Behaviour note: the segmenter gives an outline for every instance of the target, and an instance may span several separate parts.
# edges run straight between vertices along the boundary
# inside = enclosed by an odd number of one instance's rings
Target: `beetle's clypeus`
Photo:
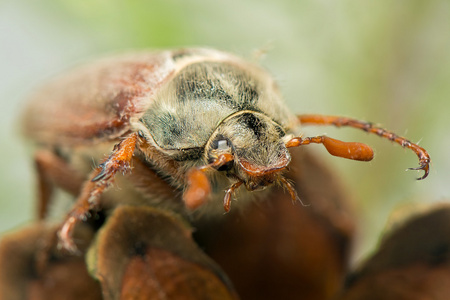
[[[293,115],[283,102],[274,80],[265,70],[230,54],[214,50],[198,48],[170,51],[137,53],[109,58],[93,63],[58,78],[36,93],[27,106],[23,122],[25,134],[40,146],[35,156],[39,175],[40,205],[39,214],[41,218],[45,216],[53,184],[78,196],[76,203],[64,222],[59,234],[64,247],[75,251],[71,233],[76,222],[87,218],[90,210],[99,210],[103,205],[99,198],[110,185],[118,172],[133,176],[148,201],[162,203],[168,198],[173,199],[182,191],[184,203],[189,209],[196,209],[209,200],[222,199],[225,210],[229,211],[232,195],[237,189],[244,190],[240,196],[244,198],[253,191],[278,183],[288,189],[293,199],[297,197],[292,185],[282,176],[291,160],[288,148],[313,143],[323,144],[330,154],[350,159],[367,161],[373,158],[373,150],[364,144],[343,142],[325,136],[301,137],[300,125],[320,125],[349,126],[379,135],[414,151],[420,160],[418,170],[426,171],[421,180],[428,175],[430,158],[425,149],[393,133],[364,122],[342,117],[315,115]],[[171,191],[162,191],[161,182],[169,183]],[[98,167],[91,170],[92,158],[98,162]],[[101,156],[110,151],[109,158]]]

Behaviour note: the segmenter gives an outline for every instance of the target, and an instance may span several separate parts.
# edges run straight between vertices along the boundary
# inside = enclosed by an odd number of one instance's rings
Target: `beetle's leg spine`
[[[83,187],[74,207],[69,213],[64,222],[58,234],[63,247],[72,252],[76,252],[77,248],[72,239],[72,233],[76,224],[80,221],[85,221],[88,217],[90,210],[98,211],[100,208],[100,196],[111,184],[116,173],[120,171],[127,172],[130,170],[130,163],[137,144],[138,137],[135,132],[119,143],[114,149],[110,156],[91,173],[88,180]]]

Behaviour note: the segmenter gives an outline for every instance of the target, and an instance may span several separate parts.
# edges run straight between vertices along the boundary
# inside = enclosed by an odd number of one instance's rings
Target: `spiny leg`
[[[219,155],[212,163],[197,168],[193,168],[188,171],[186,175],[187,183],[187,188],[183,195],[183,199],[185,203],[186,207],[192,210],[197,208],[205,203],[209,194],[210,194],[211,188],[209,181],[205,174],[210,168],[217,169],[229,162],[234,160],[233,155],[228,153],[224,153]]]
[[[302,125],[307,125],[311,124],[316,125],[333,125],[337,127],[347,126],[363,130],[370,133],[376,134],[381,137],[386,138],[400,145],[413,151],[419,157],[419,167],[415,168],[408,168],[411,170],[422,170],[426,173],[421,177],[417,178],[419,180],[425,179],[429,173],[429,167],[431,160],[429,155],[425,149],[410,141],[403,137],[399,136],[394,133],[373,125],[372,123],[361,121],[349,118],[333,116],[315,115],[299,115],[298,118]]]
[[[108,158],[89,174],[89,180],[85,183],[79,196],[73,208],[69,213],[64,222],[61,229],[58,234],[62,247],[72,252],[76,252],[77,250],[72,238],[72,233],[76,224],[81,221],[87,220],[90,210],[98,210],[100,205],[100,196],[112,183],[114,179],[114,175],[118,172],[126,173],[131,169],[130,162],[133,156],[136,146],[138,138],[137,134],[133,133],[114,147],[113,151]]]

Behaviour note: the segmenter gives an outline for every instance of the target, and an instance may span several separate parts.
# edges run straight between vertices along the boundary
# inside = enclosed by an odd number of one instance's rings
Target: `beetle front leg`
[[[299,115],[298,118],[302,125],[306,125],[310,124],[317,125],[333,125],[337,127],[347,126],[363,130],[367,132],[372,133],[395,142],[405,148],[412,150],[419,158],[419,167],[415,168],[410,168],[410,170],[422,170],[426,173],[421,177],[417,178],[419,180],[425,179],[429,173],[429,167],[431,160],[429,155],[425,149],[410,141],[403,137],[399,136],[394,133],[382,128],[374,126],[372,123],[366,122],[344,117],[317,115]]]
[[[70,211],[58,233],[62,247],[72,252],[76,252],[77,250],[72,238],[72,233],[76,224],[81,221],[86,221],[89,216],[89,211],[93,210],[97,212],[100,208],[100,197],[105,190],[111,185],[114,179],[114,175],[118,172],[127,173],[131,168],[130,163],[134,153],[138,139],[137,133],[133,133],[114,147],[113,151],[109,157],[95,169],[91,173],[88,180],[83,187],[80,195],[76,201],[74,208]]]

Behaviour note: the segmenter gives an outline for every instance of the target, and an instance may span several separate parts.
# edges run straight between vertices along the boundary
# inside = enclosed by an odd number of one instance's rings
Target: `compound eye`
[[[142,138],[145,138],[145,136],[142,130],[139,130],[138,132],[138,136]]]
[[[233,148],[232,144],[228,138],[220,134],[216,136],[212,142],[211,147],[210,145],[211,148],[220,152],[224,151],[231,152],[229,151]]]
[[[227,140],[220,140],[218,141],[218,145],[217,149],[220,150],[226,150],[230,148],[230,147]]]
[[[217,154],[218,155],[225,153],[232,154],[233,151],[231,142],[226,138],[222,136],[220,136],[213,141],[211,149],[213,150],[210,154],[209,159],[209,163],[213,163],[217,158]],[[218,168],[217,170],[220,171],[227,171],[229,170],[233,167],[234,163],[232,160],[226,163]]]

